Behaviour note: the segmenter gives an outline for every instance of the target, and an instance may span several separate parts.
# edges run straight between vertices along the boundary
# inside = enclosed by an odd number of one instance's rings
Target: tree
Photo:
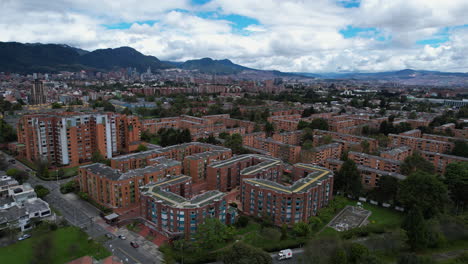
[[[414,112],[411,112],[408,116],[409,119],[416,119],[417,117],[417,116],[416,112],[412,111]]]
[[[212,249],[217,245],[233,238],[234,232],[232,227],[229,227],[222,223],[219,219],[215,218],[207,218],[204,223],[199,225],[195,234],[194,235],[195,242],[200,248],[207,249]]]
[[[311,129],[328,130],[329,126],[327,120],[326,120],[322,118],[315,118],[317,119],[313,119],[309,126]]]
[[[307,263],[322,264],[327,264],[332,263],[337,251],[343,249],[342,241],[337,237],[324,237],[309,241],[309,242],[305,248],[304,257],[310,261]]]
[[[363,259],[369,255],[369,251],[368,248],[360,244],[356,243],[352,243],[349,249],[349,259],[351,263],[358,263]]]
[[[370,149],[370,145],[368,141],[367,140],[363,140],[362,142],[361,140],[360,146],[362,150],[362,152],[369,154]]]
[[[309,224],[311,228],[312,231],[316,231],[320,228],[322,224],[322,220],[320,218],[316,216],[313,216],[309,218]]]
[[[298,124],[297,129],[300,130],[302,130],[308,127],[309,127],[309,123],[305,121],[301,120],[298,122]]]
[[[48,195],[50,193],[49,189],[48,189],[42,185],[37,185],[34,187],[34,191],[36,192],[38,198],[42,198],[41,199]]]
[[[399,183],[397,178],[389,176],[383,176],[379,178],[378,186],[375,190],[374,195],[376,200],[380,202],[388,202],[395,201],[398,190]]]
[[[281,235],[280,240],[286,240],[288,237],[288,226],[285,224],[284,223],[281,227]]]
[[[137,151],[140,152],[148,150],[148,147],[147,146],[143,144],[139,144],[137,148]]]
[[[5,156],[0,153],[0,170],[4,170],[2,171],[6,170],[9,166],[9,164],[6,159]]]
[[[268,137],[272,135],[274,133],[275,129],[275,127],[273,123],[267,122],[265,124],[264,130],[266,134]]]
[[[225,140],[224,145],[229,148],[236,154],[241,154],[243,151],[243,145],[242,147],[243,141],[242,136],[239,134],[235,133]]]
[[[450,164],[446,167],[445,178],[445,182],[447,186],[451,199],[456,203],[454,204],[459,204],[466,205],[468,202],[468,162],[455,162]]]
[[[405,254],[401,256],[400,256],[398,260],[397,264],[434,264],[436,263],[435,260],[434,260],[429,257],[422,256],[418,256],[414,254]]]
[[[301,141],[304,142],[308,140],[312,141],[313,139],[313,133],[312,129],[311,129],[307,127],[303,129],[302,134]]]
[[[36,164],[36,169],[37,167],[36,174],[39,178],[45,179],[49,179],[50,178],[49,165],[47,161],[37,161]]]
[[[235,224],[238,227],[242,228],[247,226],[249,222],[249,218],[243,215],[240,215]]]
[[[105,161],[105,157],[103,156],[99,150],[97,150],[92,153],[91,161],[97,163],[103,163]]]
[[[122,114],[128,115],[132,115],[132,111],[127,107],[123,110],[122,109]]]
[[[406,216],[402,224],[402,228],[405,230],[408,237],[408,243],[413,250],[421,249],[426,247],[429,242],[429,230],[427,225],[424,219],[420,209],[417,207],[413,207]]]
[[[254,264],[272,264],[272,259],[270,255],[264,251],[258,248],[253,247],[242,242],[235,242],[229,250],[224,253],[222,259],[223,263],[228,264],[245,264],[249,263]]]
[[[344,191],[346,193],[351,195],[355,197],[359,196],[362,189],[361,177],[356,165],[354,161],[348,158],[343,164],[337,174],[334,182],[336,189]]]
[[[331,264],[345,264],[348,262],[346,252],[343,248],[338,248],[334,253],[330,261]]]
[[[313,142],[310,140],[306,140],[302,145],[302,149],[306,150],[310,150],[313,149]]]
[[[301,116],[304,117],[308,117],[315,113],[315,111],[313,107],[311,105],[311,107],[304,109]]]
[[[6,173],[7,175],[12,177],[20,184],[22,184],[28,180],[29,176],[29,174],[25,171],[20,170],[15,168],[11,168],[6,171]]]
[[[460,156],[463,157],[468,158],[468,145],[465,141],[459,140],[458,140],[454,142],[454,147],[451,154],[456,156]]]
[[[7,143],[12,142],[17,140],[17,136],[15,130],[8,124],[2,119],[0,119],[0,143]]]
[[[311,228],[307,223],[303,222],[299,222],[295,224],[294,223],[293,230],[294,232],[297,236],[302,237],[307,237],[311,232]]]
[[[419,208],[422,212],[425,218],[430,218],[439,213],[444,211],[444,206],[448,199],[447,188],[436,176],[422,171],[417,171],[409,176],[404,180],[400,182],[398,193],[398,199],[406,209],[410,209],[414,207]]]
[[[414,154],[406,158],[401,166],[401,173],[405,175],[409,175],[417,170],[421,170],[422,171],[430,174],[434,173],[435,169],[433,164],[422,157],[417,153],[414,153]]]
[[[55,102],[51,104],[52,109],[58,109],[62,108],[62,104],[58,103],[59,102]]]

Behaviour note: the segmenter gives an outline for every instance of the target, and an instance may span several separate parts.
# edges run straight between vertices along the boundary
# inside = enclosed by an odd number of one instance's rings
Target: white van
[[[285,249],[280,251],[279,250],[278,256],[278,260],[281,260],[288,259],[292,258],[293,254],[291,249]]]

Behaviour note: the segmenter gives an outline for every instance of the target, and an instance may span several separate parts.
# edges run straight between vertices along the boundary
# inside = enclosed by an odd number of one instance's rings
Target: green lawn
[[[31,261],[39,256],[45,256],[50,253],[50,263],[62,264],[83,256],[89,255],[97,259],[101,259],[111,255],[103,246],[92,240],[88,240],[88,235],[76,227],[65,227],[57,230],[34,235],[27,240],[21,241],[7,247],[0,248],[0,259],[2,263],[17,264],[23,264],[31,263]],[[41,244],[47,239],[47,236],[50,236],[51,242],[51,246],[48,248],[41,248]]]
[[[400,226],[403,220],[403,214],[393,209],[388,208],[384,208],[379,206],[372,205],[367,203],[363,203],[363,208],[372,212],[371,216],[369,218],[370,225],[379,225],[389,227],[393,227]]]

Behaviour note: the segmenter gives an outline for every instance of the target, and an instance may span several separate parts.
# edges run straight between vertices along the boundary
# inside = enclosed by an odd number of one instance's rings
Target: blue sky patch
[[[346,28],[339,31],[339,32],[345,39],[356,37],[371,38],[375,38],[378,40],[386,40],[382,36],[378,36],[379,32],[380,31],[376,28],[362,28],[350,26],[347,26]]]
[[[358,8],[360,5],[361,0],[337,0],[336,3],[341,6],[347,8]]]
[[[194,5],[203,5],[211,1],[212,0],[191,0],[191,3]]]
[[[151,26],[152,26],[158,21],[156,20],[149,20],[145,21],[141,21],[127,22],[123,22],[112,24],[105,24],[101,26],[103,26],[107,29],[113,30],[115,29],[120,30],[124,29],[128,29],[135,23],[139,24],[140,25],[147,24]]]
[[[260,25],[259,21],[256,19],[249,17],[240,15],[232,14],[228,15],[224,15],[214,11],[209,11],[211,12],[197,12],[196,14],[197,16],[205,19],[218,20],[226,20],[232,22],[232,25],[235,29],[240,30],[250,25]]]

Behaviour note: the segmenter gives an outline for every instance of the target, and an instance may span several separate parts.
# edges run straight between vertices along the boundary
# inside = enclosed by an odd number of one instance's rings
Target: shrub
[[[48,189],[45,187],[41,185],[36,185],[34,188],[34,189],[36,193],[38,198],[44,198],[46,196],[50,193],[49,189]]]
[[[235,224],[237,228],[242,228],[247,226],[249,222],[249,218],[245,216],[241,215],[237,220]]]

